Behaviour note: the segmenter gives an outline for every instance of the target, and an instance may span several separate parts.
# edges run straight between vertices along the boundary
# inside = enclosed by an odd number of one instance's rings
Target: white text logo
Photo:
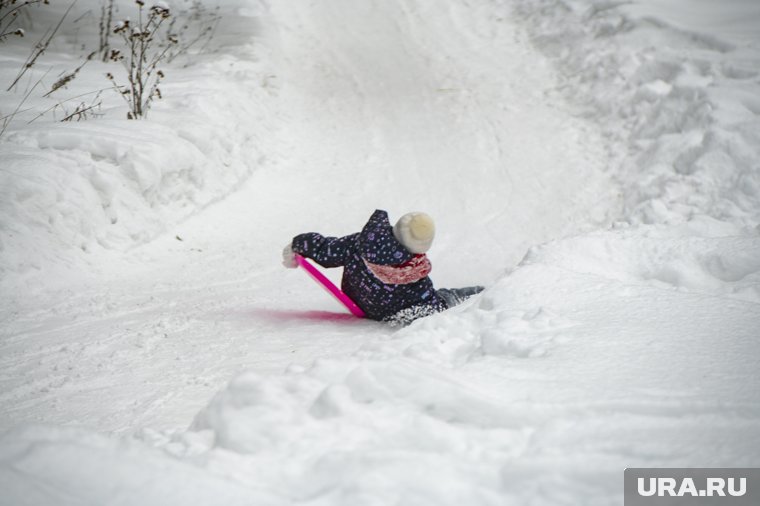
[[[706,478],[706,487],[699,489],[692,478],[685,478],[679,482],[673,478],[644,478],[638,477],[638,494],[645,497],[659,496],[684,497],[688,496],[695,497],[724,497],[728,496],[739,497],[746,495],[746,478]]]

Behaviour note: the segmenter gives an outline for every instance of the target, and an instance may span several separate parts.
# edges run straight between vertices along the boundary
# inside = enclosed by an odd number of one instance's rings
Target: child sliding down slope
[[[312,259],[324,267],[344,267],[341,288],[371,319],[405,324],[417,319],[449,308],[482,291],[483,287],[472,287],[456,289],[435,289],[428,275],[433,267],[425,254],[431,246],[435,231],[432,219],[425,213],[409,213],[401,217],[395,226],[391,226],[386,210],[376,210],[360,232],[340,238],[325,237],[317,233],[307,233],[296,236],[283,252],[283,262],[286,267],[296,268],[295,253]]]

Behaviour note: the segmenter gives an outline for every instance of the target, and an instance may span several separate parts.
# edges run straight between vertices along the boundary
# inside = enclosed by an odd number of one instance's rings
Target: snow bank
[[[349,361],[319,361],[305,371],[294,370],[274,379],[245,374],[232,381],[195,420],[193,431],[213,434],[209,457],[216,463],[218,449],[237,454],[224,473],[241,466],[278,490],[298,490],[290,499],[300,501],[317,496],[326,504],[383,504],[416,500],[423,504],[546,504],[611,503],[620,501],[619,475],[625,467],[751,464],[760,447],[755,421],[760,413],[760,395],[754,391],[760,364],[754,350],[760,315],[757,297],[760,240],[712,238],[684,230],[680,239],[667,234],[667,227],[646,227],[622,232],[603,232],[537,247],[516,270],[465,307],[423,320],[385,340],[364,347]],[[743,263],[729,264],[739,249],[747,253]],[[746,293],[733,284],[746,282]],[[652,275],[677,271],[679,275]]]
[[[93,101],[93,91],[111,86],[105,76],[109,71],[122,80],[120,65],[90,61],[69,85],[47,98],[38,97],[49,84],[44,75],[67,71],[82,61],[71,56],[79,51],[74,42],[97,44],[96,23],[83,30],[77,24],[64,24],[52,47],[30,73],[30,84],[42,78],[41,92],[33,94],[0,140],[0,277],[7,288],[22,278],[49,287],[64,279],[70,281],[82,277],[95,263],[92,255],[123,251],[148,241],[200,209],[234,191],[267,161],[264,153],[271,148],[274,125],[269,106],[274,89],[266,81],[270,71],[266,62],[267,49],[252,44],[259,13],[227,2],[211,54],[189,55],[161,67],[167,76],[161,87],[164,99],[155,102],[147,121],[127,121],[125,102],[109,88],[99,94],[102,105],[93,111],[97,116],[84,121],[61,123],[61,108],[51,109],[62,100],[70,111],[80,101]],[[15,72],[18,56],[28,48],[13,39],[0,58],[0,68]],[[0,110],[9,114],[24,96],[26,79],[18,89],[0,94]],[[66,6],[50,6],[35,13],[35,26],[55,21]],[[70,14],[72,19],[93,16],[84,4]],[[121,2],[121,15],[127,15],[135,9],[133,2]],[[85,95],[72,103],[64,100]]]
[[[737,234],[726,235],[721,224],[715,229],[712,222],[706,226],[697,219],[683,225],[670,227],[644,227],[633,228],[622,225],[613,232],[596,232],[566,240],[549,248],[537,247],[528,252],[522,263],[531,263],[537,254],[557,267],[580,273],[611,277],[625,283],[668,288],[760,303],[760,237]]]
[[[238,486],[233,482],[216,477],[188,463],[167,459],[163,453],[132,439],[115,439],[78,429],[42,427],[30,427],[6,433],[0,448],[0,487],[3,491],[0,504],[12,506],[66,504],[88,505],[123,504],[163,506],[167,504],[205,505],[214,504],[235,505],[268,504],[271,499]]]
[[[658,2],[646,0],[612,3],[605,0],[517,0],[519,16],[529,23],[535,44],[554,58],[565,78],[557,90],[578,105],[580,112],[602,123],[610,139],[610,149],[619,166],[615,171],[625,204],[623,219],[646,223],[679,223],[701,214],[754,229],[760,222],[760,46],[760,10],[754,1],[738,0],[716,3],[703,0]]]
[[[91,483],[90,466],[96,463],[105,484],[131,491],[124,503],[140,504],[133,485],[159,464],[169,484],[190,477],[200,491],[215,490],[219,479],[235,483],[227,492],[242,490],[268,498],[267,504],[427,504],[434,505],[573,504],[618,504],[622,501],[621,474],[624,467],[753,466],[760,451],[756,422],[760,413],[760,395],[756,389],[760,360],[755,352],[760,313],[756,290],[760,273],[760,241],[743,237],[718,237],[683,226],[677,236],[661,225],[594,233],[533,248],[521,265],[466,305],[419,321],[409,327],[374,340],[347,358],[319,360],[305,368],[293,366],[282,375],[264,376],[249,371],[236,377],[197,415],[189,431],[163,433],[144,429],[140,439],[166,452],[165,462],[136,442],[118,443],[82,432],[51,428],[5,434],[0,440],[0,455],[16,455],[13,448],[35,448],[28,460],[5,457],[0,477],[22,469],[36,478],[10,485],[9,502],[26,493],[29,483],[45,483],[63,493],[74,483]],[[64,465],[77,455],[84,466]],[[747,255],[735,264],[737,248]]]

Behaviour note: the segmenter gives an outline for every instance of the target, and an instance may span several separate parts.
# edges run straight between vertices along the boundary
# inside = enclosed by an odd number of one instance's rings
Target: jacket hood
[[[362,258],[371,263],[379,265],[399,265],[408,261],[414,256],[395,237],[386,211],[376,209],[360,233],[359,240],[359,251]]]

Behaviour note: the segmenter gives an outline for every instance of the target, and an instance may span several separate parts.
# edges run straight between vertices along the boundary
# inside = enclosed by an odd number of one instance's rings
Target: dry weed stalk
[[[109,87],[80,94],[60,101],[54,105],[42,111],[36,116],[26,123],[30,124],[51,112],[52,111],[55,118],[55,111],[61,108],[65,113],[66,109],[65,104],[72,101],[95,94],[97,96],[90,102],[93,104],[99,105],[101,100],[99,100],[101,93],[112,88]],[[19,113],[28,112],[34,108],[29,108],[24,110],[19,111]],[[1,121],[5,118],[0,118]]]
[[[172,18],[167,32],[179,41],[168,53],[167,62],[171,62],[179,56],[187,54],[192,47],[199,45],[198,53],[202,53],[212,39],[221,18],[219,5],[210,10],[205,7],[201,0],[193,0],[189,9],[183,10]]]
[[[29,69],[33,67],[37,61],[44,53],[47,49],[50,43],[60,28],[63,22],[77,1],[74,0],[69,6],[57,24],[52,30],[48,29],[40,40],[35,46],[19,72],[16,77],[6,91],[11,91],[21,79]]]
[[[170,15],[169,8],[161,2],[149,8],[147,15],[144,11],[145,1],[135,0],[138,7],[138,22],[133,26],[129,20],[119,21],[113,32],[121,36],[126,50],[123,52],[117,49],[110,49],[109,60],[122,63],[127,73],[128,86],[121,86],[116,83],[116,79],[112,73],[108,73],[107,77],[112,83],[114,88],[125,100],[129,106],[128,119],[136,119],[146,117],[154,98],[161,98],[160,83],[165,76],[158,66],[165,58],[169,49],[178,42],[174,37],[168,36],[169,44],[162,48],[158,43],[159,32]]]
[[[49,0],[0,0],[0,43],[10,36],[15,35],[23,37],[25,33],[23,28],[16,26],[16,22],[18,21],[22,14],[26,14],[26,8],[34,4],[49,4]]]
[[[43,95],[43,97],[47,97],[59,89],[64,87],[76,78],[78,74],[85,65],[95,56],[96,52],[92,52],[87,56],[82,64],[72,71],[68,73],[64,73],[51,87],[50,91]]]
[[[22,28],[15,28],[14,24],[21,13],[26,13],[26,8],[34,4],[49,4],[48,0],[0,0],[0,19],[1,33],[16,33],[21,36],[25,35]],[[22,67],[6,91],[12,91],[29,69],[33,68],[37,61],[45,52],[71,10],[77,1],[74,0],[69,6],[53,29],[48,29],[32,50]],[[23,106],[35,90],[42,82],[50,70],[48,70],[26,91],[13,112],[0,118],[0,137],[2,137],[15,117],[21,112]],[[1,42],[6,37],[0,37]]]
[[[83,102],[79,103],[73,112],[67,114],[60,120],[61,122],[80,121],[88,119],[91,116],[96,116],[103,115],[94,111],[100,111],[102,100],[100,100],[100,93],[98,93],[90,103]]]
[[[104,62],[108,61],[110,50],[110,41],[111,27],[113,22],[114,0],[108,0],[101,5],[101,16],[99,24],[99,45],[98,52]]]
[[[49,71],[46,71],[37,81],[25,94],[18,104],[16,108],[12,113],[1,118],[2,124],[0,124],[0,136],[1,138],[17,114],[19,114],[24,103],[28,100],[32,93],[42,81]]]

